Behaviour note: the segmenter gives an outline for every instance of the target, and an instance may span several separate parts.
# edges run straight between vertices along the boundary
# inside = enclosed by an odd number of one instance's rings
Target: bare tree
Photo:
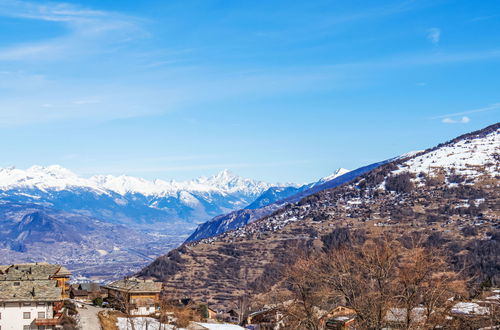
[[[363,329],[382,329],[388,326],[395,326],[406,329],[412,329],[420,327],[431,328],[446,324],[451,306],[449,299],[455,297],[463,297],[466,292],[466,284],[457,273],[451,271],[445,257],[440,255],[437,251],[419,246],[404,247],[396,240],[386,237],[368,240],[362,244],[354,244],[343,246],[312,256],[300,258],[286,273],[285,283],[291,294],[292,302],[283,309],[291,328],[316,330],[320,327],[321,310],[340,304],[348,306],[356,312],[358,326]],[[387,316],[398,310],[398,314],[394,319]]]
[[[291,299],[284,303],[281,307],[281,311],[286,318],[291,329],[300,329],[315,330],[319,329],[319,321],[321,316],[318,307],[322,305],[321,301],[324,296],[322,288],[322,284],[319,278],[316,270],[318,266],[317,259],[310,257],[304,257],[299,259],[296,263],[289,268],[286,273],[286,285],[292,293]]]

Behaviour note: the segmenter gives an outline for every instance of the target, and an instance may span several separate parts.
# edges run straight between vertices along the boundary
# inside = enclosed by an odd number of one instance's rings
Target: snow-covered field
[[[417,174],[421,172],[426,173],[432,172],[435,169],[445,169],[448,173],[452,170],[457,174],[471,176],[475,176],[480,174],[480,169],[491,175],[495,175],[499,173],[499,167],[498,160],[495,159],[495,155],[500,153],[500,131],[498,130],[479,138],[466,139],[444,146],[412,158],[405,162],[401,167],[401,171],[410,171]]]
[[[166,324],[162,324],[157,320],[153,318],[148,317],[144,317],[124,318],[120,317],[118,320],[117,325],[120,330],[171,330],[175,329],[173,325]],[[178,328],[176,330],[182,330],[184,329]]]

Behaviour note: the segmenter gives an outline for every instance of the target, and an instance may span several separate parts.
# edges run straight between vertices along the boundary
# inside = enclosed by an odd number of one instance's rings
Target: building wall
[[[1,330],[22,330],[25,325],[30,325],[30,329],[39,329],[34,323],[34,319],[38,318],[38,312],[45,312],[45,318],[53,318],[53,312],[52,303],[39,303],[31,302],[29,307],[22,303],[0,303],[0,324]],[[24,319],[24,312],[30,312],[30,319]],[[45,327],[45,329],[52,329],[52,327]]]
[[[130,313],[132,315],[148,315],[152,314],[156,312],[156,306],[139,306],[141,307],[136,307],[136,308],[131,310]]]
[[[53,277],[53,279],[57,281],[57,286],[62,288],[62,298],[69,298],[69,288],[70,290],[69,282],[69,278],[67,277]]]

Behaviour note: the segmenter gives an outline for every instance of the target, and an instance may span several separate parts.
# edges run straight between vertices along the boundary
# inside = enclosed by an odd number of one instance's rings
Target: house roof
[[[84,290],[72,290],[71,293],[74,296],[88,296],[88,291]]]
[[[142,280],[134,278],[129,279],[125,279],[116,281],[109,284],[104,287],[115,290],[120,291],[124,291],[132,293],[160,293],[162,288],[162,282],[155,282],[151,280]]]
[[[385,318],[386,321],[391,322],[405,322],[407,315],[407,310],[403,308],[390,308],[387,312]],[[425,313],[425,308],[421,307],[416,307],[411,310],[410,317],[416,322],[421,322],[425,321],[426,316]]]
[[[452,307],[451,312],[453,314],[460,314],[473,316],[474,315],[489,315],[490,311],[489,312],[489,308],[481,306],[479,304],[471,302],[458,302]]]
[[[57,301],[62,299],[62,289],[57,286],[57,281],[53,280],[29,280],[25,281],[0,281],[0,302],[20,302],[43,301]]]
[[[69,277],[71,274],[68,269],[63,266],[56,264],[49,264],[44,262],[42,263],[28,263],[22,264],[4,265],[0,266],[0,281],[11,281],[42,280],[46,280],[51,279],[55,277]]]
[[[87,290],[85,291],[93,292],[100,291],[100,285],[97,283],[82,283],[78,285],[81,290]]]

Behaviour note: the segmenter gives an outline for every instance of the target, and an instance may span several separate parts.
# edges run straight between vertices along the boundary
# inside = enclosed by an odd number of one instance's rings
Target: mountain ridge
[[[431,246],[438,246],[449,254],[453,265],[459,270],[467,263],[467,274],[479,281],[490,281],[494,285],[499,283],[497,252],[500,245],[498,228],[500,197],[498,189],[498,181],[500,177],[500,125],[496,123],[482,130],[466,134],[436,147],[399,158],[370,170],[351,181],[331,189],[326,189],[305,197],[249,224],[213,237],[190,242],[157,259],[137,274],[142,277],[163,280],[166,293],[173,291],[197,299],[203,299],[216,306],[227,307],[234,306],[241,297],[258,294],[269,290],[279,280],[281,272],[300,254],[322,246],[324,237],[337,238],[336,230],[346,230],[354,237],[376,237],[385,231],[396,235],[404,243],[416,238]],[[423,173],[421,165],[427,161],[437,166]],[[471,155],[476,157],[472,165],[466,164]]]

